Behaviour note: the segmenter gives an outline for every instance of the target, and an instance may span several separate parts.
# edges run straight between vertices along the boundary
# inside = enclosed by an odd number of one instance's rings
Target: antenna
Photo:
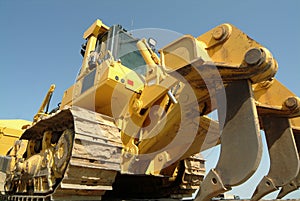
[[[131,31],[130,29],[131,33],[131,35],[134,28],[134,17],[132,17],[131,22]]]

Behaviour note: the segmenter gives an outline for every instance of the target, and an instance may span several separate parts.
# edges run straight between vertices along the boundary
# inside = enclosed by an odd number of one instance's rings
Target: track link
[[[47,200],[49,196],[49,200],[101,200],[101,196],[107,191],[112,189],[112,185],[114,182],[117,172],[120,172],[121,156],[121,152],[122,146],[119,131],[115,125],[112,118],[87,110],[77,107],[72,108],[61,111],[51,117],[42,120],[26,131],[21,138],[29,140],[33,138],[42,138],[42,134],[45,130],[62,131],[69,130],[70,137],[66,134],[60,138],[55,148],[57,153],[62,153],[53,156],[53,165],[52,169],[57,170],[56,175],[62,173],[56,180],[52,190],[50,187],[50,193],[43,194],[23,195],[11,195],[7,196],[7,200]],[[61,140],[62,137],[66,138]]]

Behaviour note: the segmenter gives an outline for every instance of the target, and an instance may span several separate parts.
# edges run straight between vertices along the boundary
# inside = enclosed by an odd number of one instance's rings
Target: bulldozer
[[[257,186],[250,200],[258,200],[269,193],[280,190],[277,197],[281,198],[300,187],[299,161],[300,139],[300,99],[275,78],[278,66],[270,51],[231,24],[222,24],[197,37],[186,34],[157,50],[154,38],[136,38],[119,25],[109,27],[100,20],[96,20],[84,33],[83,37],[86,41],[82,46],[81,53],[83,57],[81,68],[75,83],[65,91],[59,107],[49,112],[45,109],[49,102],[55,86],[51,86],[40,108],[31,125],[26,127],[19,138],[5,156],[0,157],[1,170],[6,176],[4,183],[4,197],[8,200],[104,200],[181,199],[195,195],[194,201],[207,201],[248,180],[256,171],[261,159],[262,147],[261,130],[265,132],[270,160],[270,169]],[[218,145],[222,148],[216,167],[206,173],[205,160],[200,153]],[[217,112],[218,119],[214,120],[208,115]]]

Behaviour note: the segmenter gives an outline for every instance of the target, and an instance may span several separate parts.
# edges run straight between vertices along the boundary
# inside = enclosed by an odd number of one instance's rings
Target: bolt
[[[154,70],[151,68],[150,70],[149,68],[148,74],[152,74]]]
[[[260,63],[264,58],[264,53],[262,49],[258,48],[255,48],[251,49],[246,53],[244,58],[245,62],[249,65],[255,65]]]
[[[284,103],[286,107],[290,110],[294,110],[299,107],[299,105],[298,101],[296,97],[290,97],[286,99]]]
[[[158,156],[158,161],[162,162],[161,161],[163,160],[163,156],[161,155]]]
[[[136,112],[138,112],[141,108],[143,104],[141,100],[136,99],[133,104],[132,109]]]
[[[215,28],[212,34],[212,37],[216,40],[221,40],[224,36],[226,33],[226,31],[224,27],[220,26],[216,28]]]
[[[129,152],[125,152],[124,155],[125,158],[128,159],[132,157],[132,154]]]
[[[216,178],[212,178],[211,180],[214,185],[216,185],[218,181],[217,180]]]

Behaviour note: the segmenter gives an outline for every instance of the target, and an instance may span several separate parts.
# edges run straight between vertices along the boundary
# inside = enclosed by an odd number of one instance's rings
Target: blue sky
[[[103,1],[80,1],[76,0],[62,1],[55,0],[51,1],[27,0],[29,1],[0,0],[0,81],[1,98],[0,103],[0,119],[13,119],[17,118],[31,120],[39,107],[47,90],[52,83],[56,83],[56,90],[52,102],[52,108],[61,100],[64,90],[73,84],[81,64],[80,45],[84,42],[82,35],[86,28],[97,19],[102,19],[107,25],[120,24],[127,29],[157,28],[166,29],[185,34],[197,36],[222,23],[228,22],[233,24],[270,50],[279,63],[279,70],[276,77],[296,94],[300,94],[299,76],[300,40],[300,1],[296,0],[278,1],[264,0],[241,1],[235,0],[196,1],[185,0],[161,1],[157,0],[147,1],[132,0],[128,1],[117,0]],[[249,197],[254,188],[250,184],[234,191],[238,195]],[[260,173],[257,177],[261,177],[266,168],[266,161],[261,168]],[[212,159],[217,155],[217,151],[213,151],[208,154]]]

